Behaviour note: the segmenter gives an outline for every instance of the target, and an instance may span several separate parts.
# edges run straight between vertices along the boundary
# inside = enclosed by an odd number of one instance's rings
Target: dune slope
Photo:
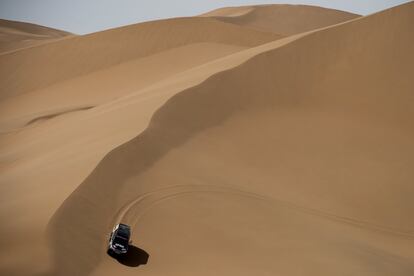
[[[136,138],[111,151],[59,209],[50,223],[55,268],[54,273],[71,275],[93,272],[97,275],[120,273],[131,274],[138,272],[116,262],[105,254],[107,234],[114,223],[121,220],[134,226],[134,244],[150,254],[148,265],[139,268],[142,275],[270,275],[412,275],[414,271],[414,226],[411,216],[414,209],[410,196],[413,192],[410,165],[414,162],[413,128],[411,122],[414,83],[410,75],[414,55],[410,48],[412,43],[411,28],[414,22],[414,4],[410,3],[393,9],[344,24],[305,35],[285,44],[276,42],[248,51],[249,61],[213,76],[201,84],[173,96],[154,114],[148,127]],[[86,224],[87,230],[79,231]]]
[[[201,15],[203,16],[212,17],[222,21],[255,29],[274,33],[287,36],[312,30],[336,24],[357,18],[359,15],[336,10],[304,5],[263,5],[259,6],[246,6],[220,9]]]
[[[40,117],[66,113],[68,111],[75,111],[87,107],[95,107],[122,97],[135,91],[140,90],[166,78],[221,57],[246,49],[247,47],[235,45],[209,42],[193,43],[163,51],[160,53],[131,60],[118,65],[112,66],[78,77],[63,81],[47,87],[29,92],[0,101],[0,133],[8,133],[23,129],[32,121]]]
[[[72,35],[67,32],[51,28],[29,23],[0,19],[0,54],[10,51],[15,51],[24,48],[36,45]]]
[[[0,56],[0,100],[13,96],[19,95],[32,90],[43,88],[49,85],[76,77],[128,61],[192,43],[212,42],[226,44],[233,44],[241,46],[255,46],[281,37],[279,36],[253,30],[249,30],[211,18],[176,18],[142,23],[91,34],[83,36],[78,36],[25,49],[16,53],[5,54]]]

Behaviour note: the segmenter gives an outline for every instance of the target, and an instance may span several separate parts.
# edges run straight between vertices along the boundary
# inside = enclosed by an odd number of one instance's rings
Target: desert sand
[[[0,19],[0,54],[6,52],[10,52],[15,51],[20,49],[45,43],[58,40],[66,37],[73,36],[72,34],[64,31],[58,30],[51,28],[28,23],[8,20]]]
[[[200,16],[147,22],[81,36],[71,35],[44,41],[36,45],[23,45],[14,37],[3,36],[0,45],[0,220],[0,275],[371,275],[414,275],[413,170],[414,159],[413,124],[414,81],[413,77],[414,55],[413,51],[414,1],[404,5],[363,17],[339,11],[307,6],[271,5],[220,9]],[[133,226],[133,246],[126,257],[116,260],[105,253],[111,228],[119,221]]]
[[[201,16],[215,18],[221,21],[263,31],[271,32],[285,36],[301,33],[332,25],[353,19],[359,17],[359,15],[341,11],[303,5],[263,5],[259,6],[247,6],[224,8],[212,11],[201,15]]]

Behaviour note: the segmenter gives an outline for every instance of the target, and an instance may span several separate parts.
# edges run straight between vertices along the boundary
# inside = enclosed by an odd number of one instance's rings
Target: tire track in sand
[[[129,224],[134,228],[141,218],[154,207],[170,199],[194,193],[219,193],[236,195],[266,202],[274,209],[275,204],[279,207],[300,213],[305,213],[309,215],[314,216],[344,224],[360,228],[389,234],[414,241],[414,235],[412,230],[407,231],[383,225],[379,225],[366,221],[334,214],[320,210],[301,206],[294,203],[267,196],[233,187],[224,187],[216,185],[197,184],[176,185],[159,189],[139,195],[137,198],[132,200],[120,208],[114,220],[114,224],[122,222]]]

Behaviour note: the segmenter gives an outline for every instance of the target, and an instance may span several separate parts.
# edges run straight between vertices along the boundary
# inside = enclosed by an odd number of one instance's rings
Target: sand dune
[[[24,48],[36,45],[72,35],[70,33],[34,24],[27,23],[0,19],[0,54],[10,51],[15,51]]]
[[[412,275],[414,271],[414,225],[410,217],[414,209],[411,198],[413,177],[410,168],[413,163],[412,92],[414,86],[410,69],[414,63],[411,30],[414,20],[414,2],[396,8],[331,27],[281,39],[223,22],[233,32],[251,32],[259,36],[247,42],[237,35],[228,38],[227,28],[201,39],[167,37],[164,49],[150,53],[140,47],[136,57],[132,50],[106,63],[91,56],[91,71],[55,79],[38,90],[28,86],[10,98],[3,97],[1,123],[7,133],[0,136],[1,156],[1,220],[11,222],[0,229],[2,235],[16,238],[1,241],[5,244],[0,251],[0,274],[101,275],[125,274],[164,275]],[[129,259],[118,262],[105,254],[106,239],[110,228],[119,220],[133,225],[134,250]],[[157,25],[164,32],[164,21],[127,26],[126,31]],[[73,38],[63,41],[69,44],[56,50],[65,52]],[[109,41],[111,36],[105,32],[100,35]],[[41,101],[51,97],[50,106]],[[189,17],[184,25],[193,24]],[[150,255],[147,261],[143,249]]]
[[[222,22],[212,18],[177,18],[143,23],[82,36],[78,36],[25,49],[21,51],[0,56],[0,73],[2,77],[0,81],[1,88],[0,93],[0,99],[21,94],[35,89],[39,89],[58,82],[66,80],[138,58],[154,54],[170,49],[193,43],[211,42],[243,46],[255,46],[279,38],[280,36],[253,30],[246,30],[238,26]],[[81,65],[78,61],[84,61]],[[25,79],[24,83],[19,81]]]
[[[202,43],[194,43],[175,48],[142,58],[135,59],[88,74],[80,77],[57,83],[53,85],[0,101],[0,132],[5,133],[19,129],[35,118],[66,110],[87,106],[97,106],[124,96],[130,93],[144,88],[156,82],[210,61],[247,48],[242,46],[207,42]]]
[[[305,5],[264,5],[260,6],[246,6],[220,9],[201,15],[203,16],[212,17],[222,21],[255,29],[274,33],[286,36],[304,32],[332,25],[357,18],[359,15],[341,11]]]

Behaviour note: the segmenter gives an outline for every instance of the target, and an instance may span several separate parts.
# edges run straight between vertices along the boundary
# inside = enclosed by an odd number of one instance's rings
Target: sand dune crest
[[[250,6],[221,9],[202,15],[213,17],[225,22],[247,27],[258,30],[270,32],[285,36],[287,36],[312,30],[336,24],[357,18],[359,15],[336,10],[303,5],[262,5],[260,6]]]

